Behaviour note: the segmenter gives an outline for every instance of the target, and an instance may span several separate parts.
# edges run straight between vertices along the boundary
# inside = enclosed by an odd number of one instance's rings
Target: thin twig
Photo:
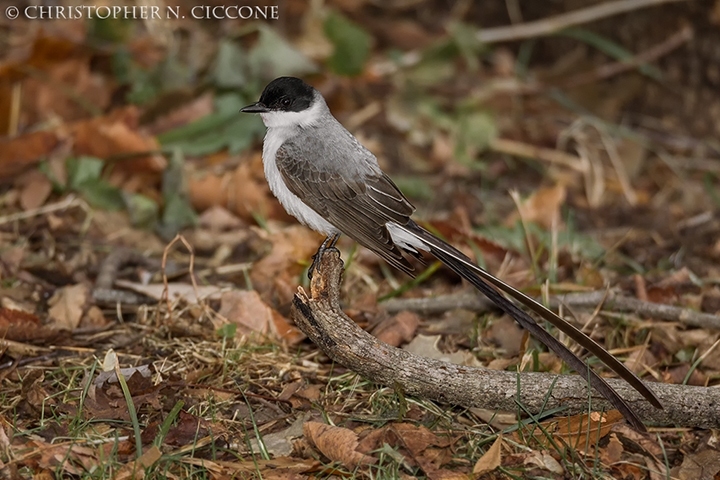
[[[63,200],[37,208],[0,217],[0,225],[26,219],[59,211],[78,206],[87,211],[87,205],[74,195],[70,194]]]
[[[611,2],[607,2],[540,20],[521,24],[482,30],[475,35],[477,39],[486,44],[527,39],[549,35],[569,27],[584,24],[631,11],[673,2],[686,1],[688,0],[618,0]]]
[[[663,42],[648,49],[628,59],[599,66],[591,71],[582,73],[572,77],[562,84],[560,88],[572,88],[606,79],[655,61],[671,52],[692,39],[694,34],[692,27],[686,24],[677,32],[669,37]]]
[[[490,149],[497,152],[519,157],[532,158],[553,164],[559,165],[579,172],[583,172],[587,169],[587,165],[580,157],[559,150],[541,147],[514,140],[499,138],[494,138],[490,144]]]
[[[181,242],[186,248],[190,255],[190,262],[188,267],[188,271],[194,291],[195,295],[198,300],[198,304],[205,305],[202,298],[199,294],[194,269],[195,254],[191,244],[186,240],[184,236],[180,234],[176,234],[172,241],[166,246],[163,252],[161,267],[162,271],[162,278],[164,287],[163,294],[168,310],[168,315],[172,315],[172,305],[169,296],[169,285],[167,269],[168,265],[168,255],[171,248],[176,242]]]

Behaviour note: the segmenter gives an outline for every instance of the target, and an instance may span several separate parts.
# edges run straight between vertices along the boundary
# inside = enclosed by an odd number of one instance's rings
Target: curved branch
[[[405,393],[446,403],[469,407],[515,411],[519,402],[532,414],[541,414],[544,405],[545,410],[565,407],[567,415],[587,412],[589,399],[593,410],[610,409],[608,403],[594,391],[589,394],[585,380],[577,375],[561,375],[545,373],[519,373],[456,365],[417,356],[406,351],[386,345],[358,327],[340,308],[339,293],[343,264],[337,251],[328,250],[319,262],[312,280],[310,298],[301,287],[293,300],[292,316],[297,326],[332,359],[365,377],[390,387],[399,386]],[[645,422],[658,425],[673,425],[687,427],[720,428],[720,417],[717,413],[717,407],[720,403],[720,389],[653,383],[652,387],[665,407],[664,411],[655,409],[627,384],[619,380],[608,380]]]

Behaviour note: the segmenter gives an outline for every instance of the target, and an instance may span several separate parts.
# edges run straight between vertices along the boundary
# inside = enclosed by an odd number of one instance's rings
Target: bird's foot
[[[334,235],[331,235],[326,238],[319,247],[317,251],[312,258],[313,260],[308,270],[308,278],[312,281],[313,272],[317,267],[321,260],[325,252],[329,250],[333,250],[338,251],[335,246],[339,237],[339,233]]]
[[[312,281],[313,273],[320,263],[324,254],[331,251],[338,252],[339,255],[339,251],[336,247],[332,246],[333,247],[326,247],[318,249],[317,253],[312,256],[312,262],[308,270],[308,278]]]

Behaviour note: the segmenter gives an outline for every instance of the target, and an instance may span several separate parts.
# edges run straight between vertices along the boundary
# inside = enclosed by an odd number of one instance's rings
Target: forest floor
[[[662,417],[640,410],[649,432],[636,432],[618,415],[589,401],[583,411],[531,408],[515,397],[512,408],[456,404],[406,394],[401,384],[379,384],[334,361],[293,323],[292,301],[299,288],[310,291],[307,269],[322,238],[287,215],[268,189],[260,157],[264,127],[258,117],[239,113],[239,108],[256,101],[264,85],[279,75],[300,76],[322,92],[335,116],[369,149],[417,209],[414,218],[500,278],[535,298],[559,307],[563,316],[604,346],[649,385],[678,387],[678,397],[711,411],[720,377],[720,63],[717,53],[720,1],[621,1],[613,2],[537,2],[526,7],[515,1],[361,0],[325,1],[278,1],[280,19],[213,19],[180,0],[156,19],[89,18],[35,21],[20,4],[20,19],[0,19],[0,174],[0,472],[4,478],[533,478],[712,479],[720,476],[719,415],[704,415],[668,404]],[[424,357],[495,371],[576,375],[537,342],[430,257],[413,280],[344,237],[338,246],[346,266],[339,292],[344,312],[360,327],[387,344]],[[587,358],[594,371],[613,377],[599,362]],[[587,353],[559,334],[578,356]],[[552,390],[535,392],[540,400],[552,397]],[[176,7],[186,18],[169,18]]]

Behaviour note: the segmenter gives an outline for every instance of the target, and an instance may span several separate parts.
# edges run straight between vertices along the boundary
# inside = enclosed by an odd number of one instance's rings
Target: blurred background
[[[643,301],[673,305],[711,316],[720,310],[720,140],[720,0],[483,0],[284,0],[238,3],[208,0],[200,7],[187,1],[102,2],[1,0],[0,11],[0,327],[6,339],[44,346],[71,345],[96,355],[112,346],[133,366],[142,359],[172,358],[176,369],[217,373],[226,356],[206,365],[184,350],[205,341],[204,358],[214,358],[229,337],[244,345],[258,331],[285,355],[294,348],[314,351],[287,319],[297,284],[305,284],[308,261],[322,239],[289,218],[266,187],[260,151],[265,130],[258,116],[239,114],[239,108],[256,101],[267,82],[281,75],[299,76],[323,92],[334,114],[376,157],[417,208],[417,219],[509,282],[534,294],[612,289]],[[630,313],[597,317],[589,312],[576,315],[579,324],[592,321],[591,334],[624,356],[639,374],[670,383],[712,384],[718,377],[717,327],[665,323]],[[377,300],[443,295],[463,289],[458,279],[433,264],[414,281],[393,270],[345,238],[340,244],[347,267],[343,290],[350,315],[369,331],[390,319]],[[467,312],[435,325],[426,316],[412,317],[410,332],[395,335],[397,345],[422,332],[442,335],[439,349],[472,351],[483,365],[502,359],[502,368],[515,368],[519,357],[524,369],[563,370],[547,356],[528,362],[525,340],[510,321]],[[27,400],[28,387],[19,376],[2,377],[8,390]],[[246,352],[234,367],[263,364],[271,371],[279,368]],[[667,436],[668,442],[699,442],[701,437]],[[370,392],[356,391],[358,405],[371,404]],[[330,405],[341,389],[323,384]],[[679,466],[685,458],[677,448],[667,464]],[[221,289],[243,289],[240,297],[221,297]],[[12,363],[28,353],[4,352],[2,358]],[[27,411],[15,419],[34,423],[38,412]],[[486,446],[473,445],[468,451],[473,463]],[[86,336],[81,329],[112,331],[113,335]],[[317,368],[330,369],[332,363],[320,355]],[[283,391],[285,378],[267,389]],[[57,386],[39,382],[49,396]],[[64,360],[50,360],[48,368],[60,367]],[[161,257],[165,284],[157,274]]]

